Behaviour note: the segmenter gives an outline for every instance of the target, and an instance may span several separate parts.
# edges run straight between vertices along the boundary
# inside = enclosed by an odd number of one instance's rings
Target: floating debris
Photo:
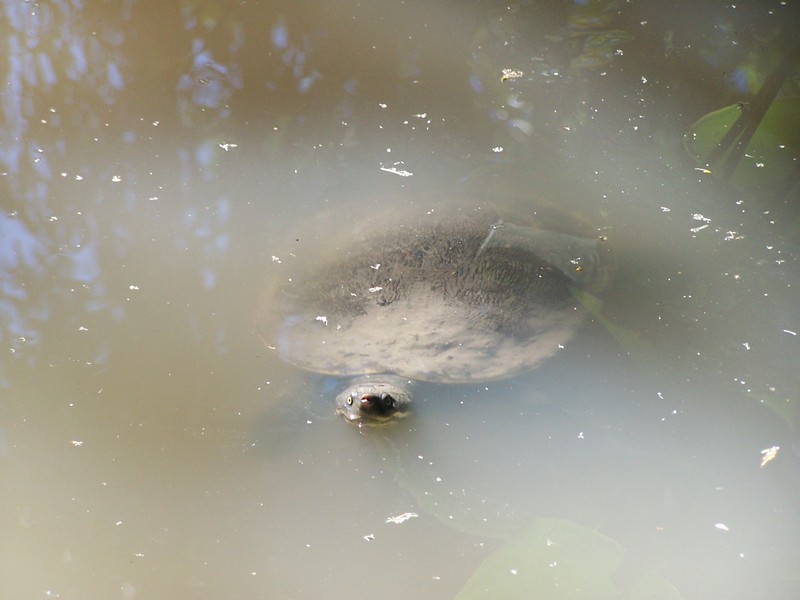
[[[501,81],[504,82],[510,80],[514,80],[519,78],[523,76],[523,72],[521,71],[508,68],[504,68],[506,69],[502,69]]]
[[[387,517],[386,523],[400,524],[412,518],[418,517],[418,514],[411,512],[407,512],[399,515]]]
[[[398,175],[404,177],[409,177],[414,174],[405,170],[401,170],[396,167],[380,167],[380,170],[386,172]]]
[[[760,467],[764,467],[768,463],[774,459],[775,459],[780,448],[779,446],[772,446],[774,447],[764,449],[761,451],[762,457]]]

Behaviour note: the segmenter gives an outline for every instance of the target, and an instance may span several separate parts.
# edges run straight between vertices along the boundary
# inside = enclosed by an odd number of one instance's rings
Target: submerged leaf
[[[730,181],[738,189],[749,192],[779,189],[795,176],[797,162],[800,157],[800,98],[783,98],[773,102],[744,150],[735,151],[737,138],[731,146],[724,149],[720,164],[730,161],[738,161],[730,166],[732,174]],[[705,166],[729,130],[748,109],[747,105],[732,105],[707,114],[694,124],[684,138],[686,152],[701,165]],[[724,170],[718,165],[710,170],[717,175]]]
[[[653,356],[654,351],[650,343],[642,338],[637,331],[620,327],[614,324],[601,313],[603,301],[591,293],[571,285],[570,290],[572,294],[595,320],[600,323],[628,354],[639,357]]]
[[[651,569],[632,576],[628,569],[622,574],[621,568],[625,562],[626,554],[622,547],[609,537],[565,519],[538,519],[514,539],[505,544],[479,567],[457,596],[459,600],[478,598],[502,598],[506,600],[518,598],[555,599],[585,598],[590,599],[680,599],[680,595],[674,587]]]

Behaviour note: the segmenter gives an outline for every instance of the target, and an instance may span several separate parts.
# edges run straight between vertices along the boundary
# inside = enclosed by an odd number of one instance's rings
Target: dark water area
[[[800,598],[800,436],[800,248],[797,193],[798,123],[785,116],[760,129],[732,175],[689,154],[717,110],[756,111],[771,73],[786,73],[773,104],[791,108],[798,99],[798,12],[793,2],[706,3],[554,2],[128,2],[2,2],[3,76],[0,166],[0,598],[638,598]],[[445,212],[476,203],[521,213],[552,204],[590,224],[614,249],[612,284],[601,298],[587,297],[588,320],[568,343],[538,368],[510,378],[470,384],[418,383],[413,415],[393,428],[357,429],[333,415],[333,399],[345,381],[283,362],[257,317],[295,270],[347,254],[353,238],[402,223],[407,212]]]

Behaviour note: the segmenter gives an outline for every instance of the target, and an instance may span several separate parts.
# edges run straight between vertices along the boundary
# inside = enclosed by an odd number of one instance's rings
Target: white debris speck
[[[523,76],[524,74],[522,71],[514,69],[508,68],[504,68],[501,72],[501,81],[515,80]]]
[[[715,523],[715,528],[725,531],[729,531],[729,527],[723,523]]]
[[[779,446],[775,446],[761,450],[762,458],[760,466],[763,468],[766,464],[775,459],[780,448]]]
[[[220,142],[219,147],[226,151],[238,147],[238,145],[233,143],[221,143]]]
[[[373,541],[375,538],[374,534],[370,534],[372,533],[365,535],[364,534],[363,539],[368,542],[370,541]]]
[[[372,287],[367,290],[371,293],[374,293],[382,290],[383,288],[379,286],[375,286],[377,287]]]
[[[427,113],[419,113],[414,115],[413,116],[413,117],[421,119],[423,119],[427,118]]]
[[[129,290],[136,291],[137,291],[140,289],[139,286],[131,284],[130,286],[129,284]]]
[[[404,522],[413,518],[418,517],[418,514],[411,512],[407,512],[402,514],[394,516],[390,516],[386,518],[386,523],[400,524]]]
[[[272,255],[271,260],[272,258],[272,262],[279,263],[279,264],[281,263],[281,259],[278,256]]]
[[[702,214],[698,213],[695,213],[691,215],[693,220],[701,221],[706,223],[710,223],[711,219],[706,217]]]
[[[497,146],[493,148],[492,147],[492,151],[496,153],[500,153],[504,151],[503,147]]]
[[[704,225],[698,227],[692,228],[690,228],[690,232],[695,233],[696,233],[708,227],[708,224],[704,224]]]
[[[784,328],[783,332],[794,336],[797,336],[797,332],[791,330],[785,329]]]
[[[121,181],[122,180],[120,176],[116,175],[114,175],[111,180],[116,183]]]
[[[88,329],[86,327],[82,326],[81,325],[78,329],[78,331],[88,331]]]
[[[328,324],[328,320],[326,316],[319,315],[314,319],[317,321],[321,322],[325,325],[327,326]]]
[[[377,270],[379,269],[381,265],[380,263],[376,263],[376,264],[370,266],[372,269]]]
[[[72,440],[70,443],[75,447],[81,447],[84,443],[83,441],[77,440]]]
[[[661,206],[660,208],[662,212],[670,212],[671,210],[671,209],[667,207]]]
[[[409,177],[414,174],[404,169],[401,170],[396,167],[380,167],[380,170],[386,172],[390,173],[395,174],[402,177]]]
[[[518,570],[516,569],[510,569],[510,573],[513,575],[517,575],[518,574]]]

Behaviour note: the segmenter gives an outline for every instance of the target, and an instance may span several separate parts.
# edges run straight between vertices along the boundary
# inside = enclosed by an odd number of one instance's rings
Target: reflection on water
[[[637,596],[704,598],[797,598],[798,476],[798,249],[791,220],[797,208],[772,196],[745,196],[701,171],[683,155],[682,135],[699,118],[755,90],[780,57],[775,23],[800,32],[788,6],[684,7],[678,11],[606,2],[499,4],[468,9],[443,3],[326,3],[320,7],[181,2],[170,7],[136,1],[81,9],[75,2],[4,3],[0,31],[4,44],[0,241],[0,454],[3,483],[0,597],[352,598],[469,597],[488,584],[498,597],[513,597],[514,572],[530,593],[548,594],[557,575],[564,591],[579,585]],[[310,242],[344,254],[349,244],[338,227],[320,228],[325,213],[351,223],[378,212],[389,222],[406,207],[438,209],[464,198],[507,207],[533,197],[548,199],[580,214],[607,235],[616,255],[614,287],[573,341],[535,371],[502,382],[420,386],[416,414],[396,429],[365,431],[346,426],[332,415],[332,384],[287,365],[258,337],[255,316],[281,272],[278,261]],[[562,553],[555,563],[541,548],[542,531]],[[607,566],[558,570],[559,561]],[[323,230],[325,244],[306,237]]]

